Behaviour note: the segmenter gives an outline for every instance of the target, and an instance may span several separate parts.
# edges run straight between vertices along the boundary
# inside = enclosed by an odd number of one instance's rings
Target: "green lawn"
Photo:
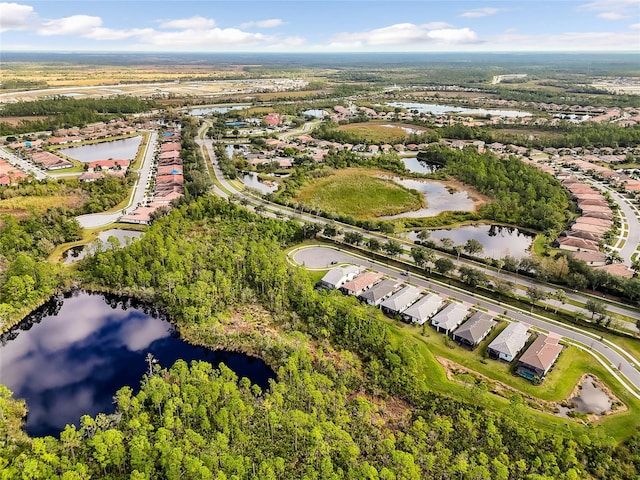
[[[590,355],[573,346],[566,347],[551,371],[540,385],[534,385],[528,381],[511,373],[509,364],[497,361],[484,359],[482,353],[490,342],[506,324],[502,322],[482,344],[472,351],[463,348],[452,342],[447,342],[445,335],[437,333],[428,326],[423,331],[422,327],[407,325],[387,318],[392,335],[395,340],[409,345],[423,357],[424,361],[420,366],[421,373],[425,375],[430,388],[437,392],[483,403],[489,408],[508,414],[512,414],[512,407],[508,399],[494,394],[482,393],[474,386],[474,382],[482,378],[472,374],[467,377],[472,381],[466,383],[448,380],[443,367],[435,357],[443,357],[460,365],[489,379],[488,391],[501,388],[500,384],[492,384],[493,380],[513,388],[532,398],[524,401],[538,405],[537,399],[544,401],[561,401],[568,398],[582,375],[586,373],[591,373],[607,384],[616,396],[628,407],[628,411],[605,417],[594,424],[600,426],[606,434],[618,440],[626,439],[633,431],[633,426],[640,426],[640,402],[623,389],[600,364]],[[552,431],[558,428],[569,429],[575,434],[585,433],[584,427],[574,421],[532,409],[525,409],[526,414],[541,428]],[[508,391],[504,396],[509,397]]]
[[[330,176],[318,179],[311,184],[303,187],[295,200],[303,203],[308,206],[320,208],[324,211],[347,215],[360,219],[374,218],[385,215],[392,215],[420,208],[424,203],[422,197],[418,192],[407,189],[392,181],[375,177],[380,172],[364,169],[346,169],[337,171]]]

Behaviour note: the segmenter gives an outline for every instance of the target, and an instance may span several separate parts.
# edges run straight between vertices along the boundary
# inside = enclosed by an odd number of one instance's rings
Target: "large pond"
[[[275,182],[263,182],[256,173],[252,172],[245,172],[240,179],[246,187],[255,189],[263,194],[274,193],[278,188],[278,184]]]
[[[528,117],[533,115],[531,113],[512,110],[496,110],[490,109],[461,107],[455,106],[437,104],[405,102],[388,102],[386,105],[393,107],[404,108],[411,110],[415,110],[419,113],[427,113],[437,115],[443,115],[449,113],[457,113],[471,115],[487,115],[509,117],[515,118],[520,117]]]
[[[406,218],[417,218],[435,216],[445,211],[474,211],[474,200],[469,197],[468,192],[463,190],[459,191],[451,192],[442,183],[431,181],[423,181],[417,180],[393,178],[394,181],[409,189],[413,189],[418,191],[424,195],[427,205],[427,207],[412,211],[390,216],[380,217],[385,219]]]
[[[68,250],[63,253],[63,260],[65,264],[70,264],[75,262],[94,252],[100,241],[103,247],[117,246],[117,243],[109,243],[109,238],[113,237],[118,240],[119,246],[125,246],[134,239],[139,238],[143,232],[120,229],[109,229],[99,233],[96,240],[89,244],[76,246]]]
[[[216,113],[227,113],[234,110],[240,110],[248,108],[248,105],[235,105],[233,106],[217,106],[197,108],[192,109],[188,111],[189,114],[195,116],[202,116],[211,114]]]
[[[101,160],[115,159],[122,160],[134,160],[142,140],[141,135],[124,139],[74,147],[60,149],[59,152],[73,159],[86,163]]]
[[[67,424],[78,423],[81,416],[86,414],[94,416],[99,413],[114,413],[113,395],[124,386],[131,386],[136,392],[148,366],[146,357],[150,352],[162,367],[170,367],[177,359],[207,361],[216,366],[223,362],[241,377],[246,377],[264,389],[275,373],[262,360],[238,353],[209,350],[187,344],[178,337],[170,323],[162,319],[162,315],[151,307],[125,298],[80,292],[61,298],[55,298],[33,313],[18,326],[0,338],[0,376],[2,383],[12,390],[15,398],[25,398],[29,412],[25,430],[32,436],[57,435]]]
[[[444,229],[430,230],[430,236],[428,240],[439,246],[439,239],[448,238],[454,242],[454,245],[464,245],[469,239],[477,239],[485,249],[476,256],[499,259],[508,255],[518,259],[528,256],[534,237],[530,234],[513,227],[500,226],[496,225],[469,225],[450,229]],[[418,231],[407,232],[406,236],[412,240],[417,240]]]

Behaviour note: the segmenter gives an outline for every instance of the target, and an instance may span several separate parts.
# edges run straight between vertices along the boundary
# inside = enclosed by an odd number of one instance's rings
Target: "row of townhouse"
[[[160,144],[157,149],[156,162],[155,185],[151,201],[146,205],[140,205],[132,213],[122,216],[120,221],[129,223],[150,224],[152,220],[152,214],[161,208],[170,208],[171,202],[183,196],[184,192],[183,163],[180,154],[181,150],[180,133],[176,130],[163,131],[160,137]]]
[[[373,271],[364,271],[361,267],[353,265],[337,266],[328,271],[319,283],[321,287],[340,290],[344,295],[351,295],[372,306],[378,306],[386,315],[399,316],[406,322],[423,325],[431,319],[431,325],[439,332],[450,336],[456,342],[471,349],[475,348],[487,337],[497,324],[494,314],[481,311],[474,311],[467,306],[456,301],[451,301],[445,305],[444,299],[438,294],[431,292],[424,294],[422,290],[412,285],[403,284],[395,279],[385,278],[383,274]],[[549,371],[562,351],[558,336],[539,334],[535,341],[526,349],[518,359],[515,369],[517,374],[532,381],[540,381]],[[513,322],[500,332],[487,347],[487,352],[490,358],[511,362],[516,359],[531,337],[528,323]]]

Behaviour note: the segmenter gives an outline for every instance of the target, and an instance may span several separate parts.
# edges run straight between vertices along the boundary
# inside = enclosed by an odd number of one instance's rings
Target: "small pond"
[[[302,111],[303,115],[315,117],[313,118],[325,118],[323,117],[330,115],[325,110],[319,109],[308,109],[310,110]]]
[[[73,159],[86,163],[101,160],[113,159],[134,160],[142,140],[142,135],[129,138],[74,147],[59,149],[59,152]]]
[[[407,157],[401,159],[405,166],[408,171],[416,173],[421,173],[426,174],[433,173],[438,170],[441,166],[434,164],[427,163],[418,159],[417,157]]]
[[[487,115],[509,117],[515,118],[520,117],[528,117],[533,115],[531,113],[512,110],[491,110],[480,108],[471,108],[437,104],[405,102],[388,102],[386,105],[393,107],[405,108],[409,110],[416,110],[420,113],[427,113],[437,115],[443,115],[449,113],[457,113],[469,115]]]
[[[110,248],[108,241],[109,237],[114,237],[119,241],[121,246],[125,246],[130,241],[141,236],[143,232],[120,229],[109,229],[99,233],[97,239],[101,240],[103,247]],[[90,243],[91,244],[75,246],[63,253],[63,259],[65,264],[69,264],[77,261],[83,258],[87,255],[94,252],[97,241]]]
[[[421,134],[425,133],[425,129],[414,128],[401,125],[387,124],[382,124],[381,127],[394,128],[398,128],[408,134]]]
[[[484,249],[478,256],[499,259],[509,255],[517,259],[520,259],[529,255],[529,250],[534,239],[532,235],[526,232],[522,232],[518,229],[514,227],[510,227],[494,225],[469,225],[448,229],[429,230],[430,234],[429,240],[435,244],[440,245],[439,240],[443,238],[450,238],[454,243],[454,245],[463,245],[470,239],[476,239],[483,245]],[[418,231],[407,232],[406,236],[414,241],[418,239]]]
[[[114,412],[113,397],[122,386],[131,386],[136,392],[147,368],[146,357],[150,352],[162,367],[170,367],[177,359],[207,361],[216,366],[222,362],[242,377],[247,377],[265,390],[270,379],[275,377],[273,371],[260,359],[237,353],[210,350],[190,345],[179,338],[171,324],[163,319],[161,314],[151,306],[138,303],[132,299],[84,292],[76,292],[62,297],[54,298],[30,315],[19,325],[0,338],[0,376],[2,383],[14,392],[14,397],[25,399],[29,412],[25,430],[32,436],[57,435],[68,424],[78,424],[81,416]]]
[[[248,105],[236,105],[232,106],[219,106],[205,107],[192,109],[188,111],[189,114],[195,116],[202,116],[214,113],[227,113],[234,110],[240,110],[248,108]]]
[[[259,191],[263,194],[266,194],[274,192],[278,189],[278,184],[274,182],[263,182],[256,173],[252,172],[244,172],[243,176],[240,179],[246,187],[255,189]]]
[[[577,396],[570,399],[569,402],[575,405],[574,410],[581,413],[593,413],[599,415],[601,415],[611,410],[612,406],[611,398],[601,389],[595,384],[594,379],[590,376],[586,376],[582,383]]]
[[[407,188],[417,190],[423,194],[427,203],[427,207],[412,211],[390,216],[379,217],[388,219],[403,218],[416,218],[436,216],[442,212],[447,211],[474,211],[474,200],[469,197],[468,192],[463,190],[451,193],[444,184],[437,182],[395,178],[393,180]]]

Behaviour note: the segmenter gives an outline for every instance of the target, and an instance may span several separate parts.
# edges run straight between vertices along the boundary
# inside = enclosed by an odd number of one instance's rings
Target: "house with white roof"
[[[528,331],[530,326],[525,323],[515,322],[510,324],[486,347],[490,358],[503,360],[507,362],[511,362],[525,345],[531,335]]]
[[[405,321],[422,325],[436,313],[443,303],[443,298],[434,293],[429,293],[423,297],[403,312],[402,316]]]
[[[338,289],[345,283],[355,278],[360,272],[360,267],[353,265],[346,266],[342,266],[336,267],[328,271],[322,279],[320,280],[319,285],[330,289]]]
[[[457,302],[452,302],[439,312],[432,318],[431,323],[439,333],[440,332],[448,334],[455,329],[462,323],[469,313],[469,309]]]
[[[407,285],[399,291],[380,304],[380,306],[384,313],[391,315],[401,314],[404,311],[419,298],[421,291],[416,287],[409,285]]]

